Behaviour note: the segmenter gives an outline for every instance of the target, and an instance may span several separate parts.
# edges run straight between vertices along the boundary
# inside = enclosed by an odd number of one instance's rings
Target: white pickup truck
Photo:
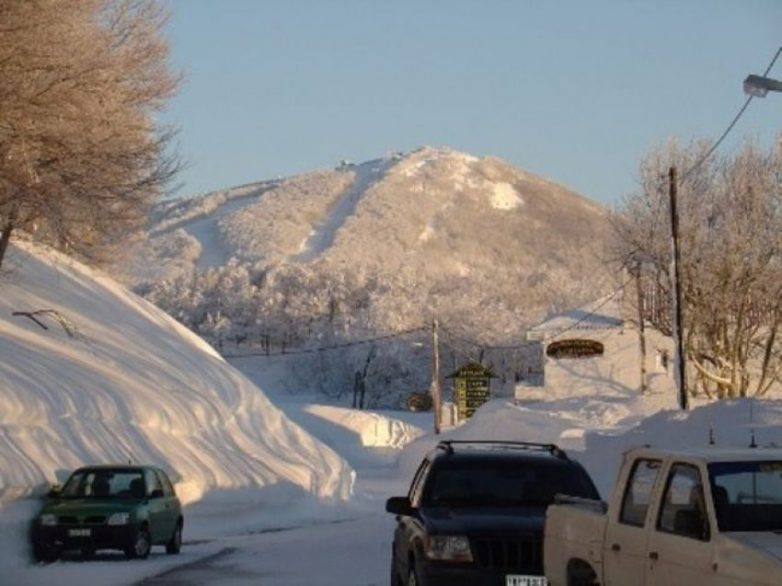
[[[625,453],[610,503],[565,497],[547,509],[544,537],[544,570],[550,586],[717,586],[782,585],[782,450],[761,448],[728,450],[711,448],[676,451],[647,448],[635,449]]]

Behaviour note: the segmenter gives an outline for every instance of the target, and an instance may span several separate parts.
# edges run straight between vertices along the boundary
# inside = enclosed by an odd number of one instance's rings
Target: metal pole
[[[435,319],[432,326],[432,378],[430,391],[432,396],[433,402],[434,431],[435,435],[440,433],[441,392],[440,383],[440,368],[438,338],[438,321]]]
[[[676,167],[672,166],[669,172],[670,216],[671,226],[672,255],[671,268],[671,277],[673,292],[673,329],[676,345],[675,359],[676,371],[675,375],[679,399],[680,408],[684,411],[688,408],[685,371],[685,359],[683,343],[683,319],[680,270],[681,260],[679,245],[679,222],[677,204],[677,174]]]

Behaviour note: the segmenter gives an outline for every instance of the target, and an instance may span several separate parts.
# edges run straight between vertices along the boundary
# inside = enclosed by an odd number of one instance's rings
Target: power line
[[[735,126],[744,113],[755,96],[750,94],[745,102],[723,133],[706,153],[691,167],[681,175],[680,181],[683,182],[712,155]],[[777,51],[764,73],[763,77],[766,77],[773,67],[782,52],[782,46]]]
[[[374,343],[380,341],[402,337],[429,329],[425,326],[420,327],[385,335],[364,339],[325,346],[281,352],[268,353],[264,351],[243,353],[244,354],[222,354],[223,358],[267,357],[288,356],[300,355],[321,352]]]

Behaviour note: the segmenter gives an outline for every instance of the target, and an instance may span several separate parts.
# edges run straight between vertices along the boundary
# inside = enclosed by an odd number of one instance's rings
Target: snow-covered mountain
[[[478,158],[444,148],[424,147],[407,154],[398,153],[357,165],[346,162],[335,168],[164,203],[155,208],[147,239],[134,249],[130,281],[149,299],[204,335],[258,339],[263,335],[288,336],[294,342],[324,334],[324,322],[341,321],[337,330],[392,331],[418,326],[435,316],[445,323],[458,323],[461,330],[486,342],[509,342],[552,310],[574,306],[606,292],[609,280],[603,253],[608,227],[605,209],[559,185],[492,158]]]
[[[179,495],[186,503],[199,499],[207,490],[214,493],[252,489],[256,502],[296,502],[301,494],[334,501],[349,498],[353,472],[342,458],[284,416],[253,383],[223,360],[210,346],[166,314],[113,281],[62,255],[21,243],[13,247],[0,276],[0,509],[5,501],[36,492],[57,479],[57,472],[92,463],[132,462],[160,464],[174,475]]]

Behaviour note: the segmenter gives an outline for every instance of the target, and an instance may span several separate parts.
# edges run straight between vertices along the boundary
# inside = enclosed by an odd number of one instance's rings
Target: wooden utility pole
[[[684,410],[688,409],[685,372],[685,360],[683,342],[683,319],[680,270],[681,260],[679,245],[679,222],[677,204],[677,175],[676,166],[671,166],[669,173],[670,214],[671,228],[672,252],[671,272],[673,310],[673,329],[676,345],[676,378],[680,408]]]
[[[438,337],[438,321],[434,318],[432,326],[432,378],[430,390],[433,402],[434,434],[440,434],[440,421],[441,405],[440,368]]]
[[[647,388],[646,379],[647,381],[646,362],[647,358],[645,334],[645,313],[644,309],[645,302],[643,288],[641,281],[642,271],[642,262],[638,259],[635,269],[635,273],[638,313],[640,350],[641,354],[640,377],[640,390],[642,394],[646,392]]]

